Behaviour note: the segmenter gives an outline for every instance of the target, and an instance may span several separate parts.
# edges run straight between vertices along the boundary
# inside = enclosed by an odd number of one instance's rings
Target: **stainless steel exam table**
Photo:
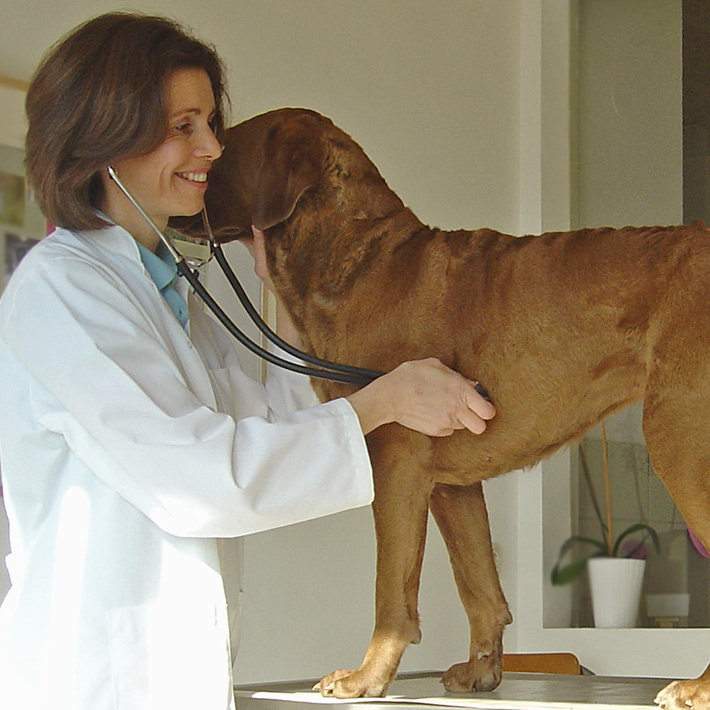
[[[505,673],[500,687],[491,692],[454,694],[446,692],[440,682],[441,672],[403,674],[391,684],[386,698],[372,698],[349,700],[322,698],[319,693],[311,691],[314,681],[295,681],[235,687],[237,710],[316,710],[315,705],[339,705],[344,709],[360,705],[369,706],[357,710],[413,710],[416,705],[419,710],[471,708],[475,710],[647,710],[657,707],[653,701],[658,691],[667,684],[669,680],[659,679],[607,677],[588,675],[577,676],[529,673]]]

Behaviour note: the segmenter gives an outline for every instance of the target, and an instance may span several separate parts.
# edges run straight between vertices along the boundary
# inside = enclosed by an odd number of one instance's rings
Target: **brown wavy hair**
[[[165,94],[168,80],[174,71],[183,68],[201,68],[209,75],[216,104],[214,128],[219,139],[225,123],[226,97],[225,71],[221,60],[213,47],[195,38],[186,28],[167,18],[134,13],[116,12],[102,15],[82,24],[51,48],[41,62],[29,86],[25,105],[28,121],[26,141],[26,165],[28,180],[46,217],[55,225],[75,230],[103,228],[107,224],[94,210],[104,195],[99,172],[108,165],[126,158],[144,155],[159,147],[167,133]]]

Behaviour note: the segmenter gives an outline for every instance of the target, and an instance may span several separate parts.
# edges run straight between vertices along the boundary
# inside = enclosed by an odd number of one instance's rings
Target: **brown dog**
[[[701,225],[660,228],[599,229],[516,238],[488,230],[445,232],[424,226],[390,189],[358,145],[328,119],[308,110],[283,109],[256,117],[227,131],[225,152],[210,174],[207,206],[219,241],[249,236],[252,224],[267,231],[267,254],[272,278],[310,352],[327,359],[386,371],[407,360],[432,356],[486,385],[498,412],[483,436],[460,432],[443,439],[429,438],[396,425],[380,428],[367,437],[376,479],[374,511],[378,547],[375,632],[360,670],[335,672],[321,681],[321,693],[345,697],[384,695],[407,645],[419,639],[417,601],[428,508],[433,514],[449,550],[457,586],[470,623],[470,659],[447,670],[443,680],[448,690],[492,689],[500,682],[503,627],[512,620],[495,569],[481,481],[534,464],[631,401],[644,400],[644,431],[654,467],[704,545],[710,548],[710,441],[707,430],[710,409],[710,233]],[[688,699],[695,710],[710,709],[710,666],[698,680],[676,682],[659,695],[659,704],[683,709]],[[349,393],[348,386],[316,381],[319,395],[326,400]]]

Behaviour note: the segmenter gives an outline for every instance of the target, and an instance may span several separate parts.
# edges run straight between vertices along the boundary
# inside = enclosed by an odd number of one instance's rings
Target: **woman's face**
[[[211,128],[215,110],[215,102],[208,74],[202,69],[185,68],[174,71],[166,88],[166,108],[168,119],[168,133],[162,144],[149,154],[121,161],[114,165],[120,180],[142,207],[161,229],[165,228],[170,217],[194,215],[203,209],[208,173],[213,161],[221,155],[221,147]],[[129,230],[134,237],[150,248],[155,248],[157,237],[114,183],[107,183],[106,202],[102,207],[108,216]]]

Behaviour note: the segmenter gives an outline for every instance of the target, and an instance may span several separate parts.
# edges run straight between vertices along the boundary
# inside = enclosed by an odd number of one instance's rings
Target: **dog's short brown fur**
[[[206,203],[219,241],[249,236],[251,224],[267,231],[267,254],[273,281],[300,331],[307,350],[328,359],[385,371],[406,360],[433,356],[487,387],[498,413],[482,437],[461,431],[448,438],[429,438],[393,424],[368,435],[376,488],[374,511],[378,548],[375,632],[360,670],[335,672],[321,681],[321,691],[341,697],[381,695],[393,678],[406,645],[419,639],[417,600],[428,508],[433,514],[447,544],[459,592],[470,622],[470,659],[447,670],[443,682],[449,690],[493,689],[501,680],[502,628],[512,620],[495,571],[481,481],[535,463],[612,413],[637,400],[644,400],[643,428],[654,467],[703,544],[710,548],[710,285],[710,234],[703,225],[589,230],[516,238],[487,229],[447,232],[424,226],[390,189],[358,145],[328,119],[308,110],[283,109],[256,117],[229,130],[224,153],[211,174]],[[710,708],[710,666],[699,680],[677,682],[658,701],[679,709],[691,698],[695,710]],[[324,400],[349,393],[349,386],[317,381],[316,388]]]

